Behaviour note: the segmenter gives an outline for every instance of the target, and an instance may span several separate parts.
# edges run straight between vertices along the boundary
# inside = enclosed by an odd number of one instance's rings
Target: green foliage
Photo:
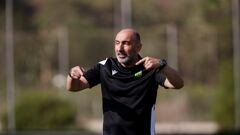
[[[75,121],[76,111],[73,107],[68,101],[64,99],[59,97],[56,93],[52,93],[45,91],[27,91],[23,93],[22,92],[22,96],[19,96],[17,101],[15,110],[16,122],[16,128],[18,131],[33,130],[69,130],[73,128],[74,128]],[[6,119],[6,114],[4,120],[4,126],[6,127],[7,122]]]
[[[189,102],[188,101],[189,106],[189,110],[191,115],[191,119],[194,120],[207,120],[212,119],[210,115],[209,116],[209,111],[213,105],[212,103],[212,99],[214,92],[215,88],[212,88],[203,84],[196,84],[190,88],[186,88],[184,89],[189,89],[188,95],[189,94],[188,98]]]
[[[234,88],[233,73],[233,69],[232,62],[226,61],[222,63],[221,67],[220,65],[219,78],[219,87],[216,93],[213,109],[213,113],[215,120],[219,123],[222,130],[230,130],[234,129]]]

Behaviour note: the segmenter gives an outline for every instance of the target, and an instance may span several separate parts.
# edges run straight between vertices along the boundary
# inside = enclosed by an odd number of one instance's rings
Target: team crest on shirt
[[[114,75],[119,71],[114,70],[112,70],[112,75]]]

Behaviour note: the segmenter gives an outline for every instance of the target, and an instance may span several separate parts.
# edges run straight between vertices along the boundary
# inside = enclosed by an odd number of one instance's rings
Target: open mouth
[[[126,58],[128,56],[125,54],[121,53],[117,53],[117,57],[122,58]]]
[[[126,58],[127,56],[122,54],[118,54],[117,56],[122,59]]]

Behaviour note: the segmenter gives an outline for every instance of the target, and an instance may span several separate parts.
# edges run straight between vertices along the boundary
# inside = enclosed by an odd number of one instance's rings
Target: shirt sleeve
[[[84,76],[88,82],[90,87],[91,88],[95,86],[100,83],[100,64],[99,63],[95,65],[87,71],[84,75]]]
[[[165,88],[166,88],[164,85],[165,79],[166,81],[166,76],[163,75],[160,71],[160,69],[156,69],[155,75],[155,79],[158,84]]]

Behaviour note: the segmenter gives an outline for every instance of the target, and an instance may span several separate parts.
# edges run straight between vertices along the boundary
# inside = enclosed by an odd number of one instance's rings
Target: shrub
[[[16,130],[20,131],[29,130],[68,130],[74,128],[75,121],[76,111],[72,105],[68,101],[64,99],[59,97],[58,93],[53,93],[45,91],[47,90],[42,91],[38,91],[34,90],[35,91],[31,91],[25,92],[19,96],[17,101],[16,102],[15,114],[16,118]],[[6,120],[6,116],[5,114],[4,126],[6,127],[7,123]]]
[[[233,67],[231,62],[223,62],[221,66],[220,65],[219,78],[219,88],[217,92],[216,90],[215,105],[213,108],[213,112],[215,120],[219,123],[221,130],[230,130],[234,129],[234,105],[235,107],[234,98],[234,88],[233,71]]]

